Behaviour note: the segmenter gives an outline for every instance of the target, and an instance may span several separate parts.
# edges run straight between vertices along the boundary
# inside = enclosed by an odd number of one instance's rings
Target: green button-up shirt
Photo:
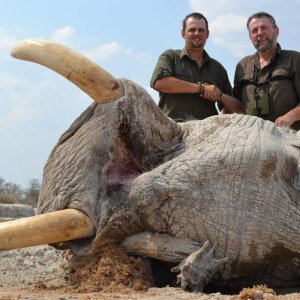
[[[202,65],[199,67],[196,61],[190,58],[185,47],[183,50],[167,50],[161,54],[154,70],[150,84],[153,89],[154,87],[155,81],[167,76],[173,76],[179,79],[193,83],[200,82],[214,84],[224,93],[231,95],[232,93],[232,88],[225,68],[217,61],[209,56],[205,50],[204,52]],[[189,119],[202,119],[217,114],[214,102],[202,99],[198,93],[176,94],[159,92],[160,100],[158,105],[167,115],[177,121],[181,121]]]
[[[300,100],[300,52],[288,50],[281,50],[279,43],[276,55],[272,61],[266,66],[261,69],[260,66],[258,53],[243,58],[238,64],[235,73],[233,95],[241,101],[243,106],[249,114],[252,113],[248,110],[249,104],[249,100],[256,87],[255,82],[259,82],[258,90],[263,89],[269,95],[269,114],[261,117],[274,122],[278,118],[297,106]],[[295,129],[300,130],[300,122],[298,121],[291,126]]]

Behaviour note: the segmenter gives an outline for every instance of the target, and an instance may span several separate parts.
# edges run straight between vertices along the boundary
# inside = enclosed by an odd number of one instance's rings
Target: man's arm
[[[167,76],[157,80],[156,81],[154,85],[155,90],[165,93],[198,93],[199,91],[199,84],[185,81],[178,79],[172,76]]]
[[[181,80],[176,78],[172,76],[168,76],[163,78],[156,81],[154,85],[155,89],[161,92],[168,93],[202,93],[204,99],[211,101],[219,101],[224,107],[228,112],[244,113],[244,110],[240,102],[235,98],[229,95],[222,93],[215,85],[209,84],[205,84],[201,87],[198,83],[193,83]]]
[[[233,113],[237,113],[244,114],[245,112],[243,107],[241,103],[235,97],[222,93],[221,97],[218,101],[224,106],[225,112]]]
[[[239,100],[234,97],[227,94],[221,92],[219,88],[214,85],[210,85],[206,84],[204,86],[204,98],[208,100],[221,102],[220,103],[224,106],[224,109],[225,113],[239,113],[244,114],[245,112],[243,107]]]
[[[275,124],[276,126],[289,128],[295,121],[299,121],[300,119],[300,104],[297,105],[297,106],[288,112],[284,115],[279,117],[275,120]]]

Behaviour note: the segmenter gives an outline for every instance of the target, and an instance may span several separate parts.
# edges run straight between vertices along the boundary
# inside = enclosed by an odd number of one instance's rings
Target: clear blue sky
[[[77,116],[93,101],[76,87],[57,74],[39,65],[10,58],[10,50],[14,43],[20,40],[34,38],[50,40],[62,43],[86,55],[117,78],[124,77],[135,81],[148,90],[157,102],[158,96],[148,85],[159,53],[169,48],[183,48],[183,40],[180,33],[182,19],[191,12],[198,11],[202,13],[209,19],[210,37],[206,45],[206,49],[210,55],[218,60],[225,66],[232,82],[236,62],[244,56],[255,52],[249,40],[245,24],[249,14],[263,10],[273,14],[280,29],[279,42],[284,49],[300,50],[300,43],[298,26],[300,19],[300,0],[291,0],[287,2],[281,0],[249,1],[238,0],[228,1],[222,0],[114,0],[54,0],[50,1],[32,0],[18,0],[1,1],[0,18],[0,158],[0,176],[7,181],[26,187],[30,179],[42,180],[43,167],[53,147],[62,133],[66,130]]]

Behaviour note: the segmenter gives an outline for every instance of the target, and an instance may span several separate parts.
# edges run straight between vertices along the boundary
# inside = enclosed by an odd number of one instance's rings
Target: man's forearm
[[[300,104],[297,105],[297,106],[284,115],[280,117],[279,117],[275,120],[275,124],[276,126],[285,127],[289,127],[295,122],[300,120]]]
[[[226,111],[227,112],[234,113],[240,113],[244,114],[245,112],[243,107],[241,103],[235,97],[222,93],[222,96],[220,100],[219,101],[224,107]]]
[[[209,101],[220,101],[228,112],[245,113],[241,103],[235,98],[226,94],[223,94],[215,85],[207,84],[202,85],[198,83],[193,83],[181,80],[176,78],[172,76],[168,76],[163,78],[156,81],[154,86],[156,90],[165,93],[199,93],[199,99],[201,92],[203,98]]]
[[[300,120],[300,104],[298,104],[295,108],[288,112],[287,115],[289,115],[293,120],[293,122],[298,121]]]
[[[156,90],[165,93],[198,93],[199,91],[199,84],[195,83],[193,83],[181,80],[171,76],[169,76],[158,80],[155,82],[154,87]]]

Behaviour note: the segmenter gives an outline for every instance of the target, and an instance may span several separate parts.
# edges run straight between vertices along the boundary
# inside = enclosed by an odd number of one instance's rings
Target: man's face
[[[208,31],[206,27],[205,21],[202,19],[196,19],[191,17],[187,19],[186,23],[186,27],[184,31],[182,31],[182,36],[185,40],[185,45],[187,49],[196,48],[204,48],[204,46],[208,37]]]
[[[263,18],[255,18],[250,21],[249,26],[249,35],[252,42],[255,48],[260,52],[264,52],[268,51],[274,47],[277,43],[277,38],[279,34],[279,30],[278,27],[273,28],[275,27],[274,26],[270,19],[266,17],[261,17]]]

